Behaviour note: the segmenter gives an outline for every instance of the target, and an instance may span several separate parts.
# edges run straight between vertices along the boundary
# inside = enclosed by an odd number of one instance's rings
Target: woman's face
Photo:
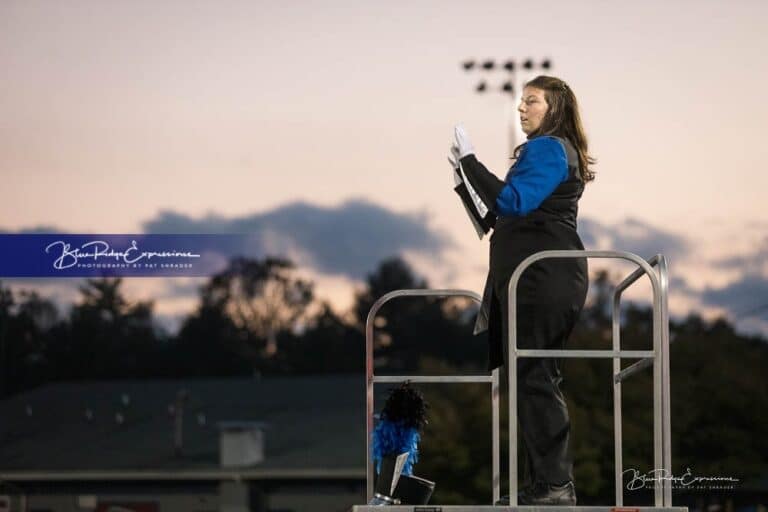
[[[545,90],[534,87],[524,87],[523,94],[519,108],[522,131],[527,134],[534,132],[539,128],[548,109],[548,105],[545,98]]]

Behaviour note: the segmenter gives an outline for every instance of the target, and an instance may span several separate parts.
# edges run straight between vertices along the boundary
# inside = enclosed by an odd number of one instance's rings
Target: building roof
[[[346,474],[365,475],[365,385],[363,375],[319,376],[174,380],[143,380],[53,383],[0,401],[0,475],[32,471],[48,474],[97,471],[122,472],[150,472],[209,473],[219,470],[219,425],[223,422],[264,422],[265,460],[249,469],[252,474]],[[183,448],[181,456],[176,456],[174,448],[174,417],[172,411],[179,392],[185,389],[188,393],[183,414]]]

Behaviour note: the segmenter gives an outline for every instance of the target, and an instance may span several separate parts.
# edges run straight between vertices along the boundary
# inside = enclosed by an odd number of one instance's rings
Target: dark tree
[[[215,276],[203,291],[203,304],[224,312],[238,328],[243,329],[255,337],[265,340],[264,355],[273,356],[277,351],[277,335],[283,331],[295,328],[298,321],[305,319],[307,309],[313,300],[313,284],[296,276],[295,264],[285,259],[268,257],[263,260],[256,260],[245,258],[234,258],[223,272]]]
[[[122,278],[89,279],[79,288],[83,299],[71,309],[67,323],[61,323],[51,330],[52,337],[46,348],[46,355],[53,365],[56,378],[63,379],[101,378],[107,379],[155,375],[159,372],[157,355],[158,349],[158,339],[152,316],[153,301],[129,303],[123,296],[121,290]]]
[[[366,277],[366,288],[356,294],[355,305],[354,309],[358,323],[364,326],[369,311],[375,302],[384,295],[389,292],[400,289],[416,289],[427,288],[427,282],[416,276],[408,264],[399,257],[392,257],[381,262],[376,270]]]
[[[292,332],[300,327],[311,323],[310,308],[313,302],[313,283],[297,277],[295,265],[288,260],[268,257],[260,261],[241,257],[232,259],[226,269],[209,280],[200,290],[200,305],[195,313],[186,319],[173,346],[178,355],[179,371],[187,375],[229,375],[253,373],[291,373],[295,365],[285,352],[293,350],[278,348],[278,341],[289,342],[296,337]]]

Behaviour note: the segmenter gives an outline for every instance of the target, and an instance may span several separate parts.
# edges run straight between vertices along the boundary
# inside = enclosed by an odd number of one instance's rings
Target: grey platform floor
[[[384,511],[393,512],[688,512],[688,507],[637,507],[625,506],[621,507],[609,506],[498,506],[485,505],[469,506],[465,505],[457,506],[424,505],[416,506],[410,505],[388,506],[384,507],[380,506],[357,505],[352,508],[352,512],[380,512]]]

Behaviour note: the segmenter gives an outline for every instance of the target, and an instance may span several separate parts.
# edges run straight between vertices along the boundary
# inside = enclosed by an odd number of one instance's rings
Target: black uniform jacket
[[[460,160],[460,171],[466,182],[454,188],[485,233],[491,230],[489,271],[486,281],[481,308],[475,324],[474,334],[488,331],[489,347],[489,369],[503,365],[503,348],[507,341],[506,323],[501,315],[508,315],[507,298],[509,279],[521,261],[535,253],[546,250],[585,249],[577,232],[578,202],[585,187],[578,174],[579,164],[577,152],[567,139],[558,138],[565,148],[568,162],[568,177],[535,210],[524,216],[498,216],[495,211],[495,202],[505,183],[490,172],[471,153]],[[580,310],[584,303],[588,284],[587,262],[585,258],[541,259],[523,272],[517,287],[517,304],[531,304],[546,308],[556,314],[565,310]],[[473,190],[473,194],[468,194],[467,185]]]

